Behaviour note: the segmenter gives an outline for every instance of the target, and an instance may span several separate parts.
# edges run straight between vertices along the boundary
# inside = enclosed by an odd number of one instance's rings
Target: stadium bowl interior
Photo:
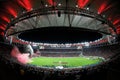
[[[89,80],[120,80],[120,76],[118,74],[120,73],[120,69],[118,65],[120,64],[120,20],[119,16],[120,12],[119,10],[120,6],[119,7],[120,2],[111,0],[76,0],[0,0],[0,80],[6,80],[10,79],[13,80]]]

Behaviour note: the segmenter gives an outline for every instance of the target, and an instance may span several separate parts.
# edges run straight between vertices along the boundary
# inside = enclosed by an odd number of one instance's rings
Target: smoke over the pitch
[[[19,62],[25,64],[29,62],[30,61],[29,54],[30,53],[24,53],[26,54],[21,53],[17,47],[14,47],[11,52],[11,56],[15,57]]]

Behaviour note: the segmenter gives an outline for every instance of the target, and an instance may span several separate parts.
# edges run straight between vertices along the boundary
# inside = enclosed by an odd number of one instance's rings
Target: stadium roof
[[[119,7],[120,2],[117,0],[116,1],[110,0],[0,0],[0,34],[3,35],[7,28],[7,31],[8,35],[11,34],[26,30],[39,28],[43,27],[58,26],[68,26],[84,28],[100,31],[104,33],[113,34],[115,28],[118,34],[120,34],[120,10],[119,12],[120,5]],[[31,13],[32,14],[38,9],[40,10],[37,12],[44,12],[40,14],[40,15],[41,16],[37,15],[31,17]],[[80,13],[84,13],[83,15],[79,14],[79,11],[78,9],[84,9]],[[97,16],[99,15],[103,18],[105,18],[105,20],[100,20],[99,21],[99,16]],[[90,15],[86,15],[86,13],[91,13],[95,16],[93,17]],[[45,12],[41,10],[44,9],[48,9],[47,12],[48,13],[43,13]],[[107,21],[108,19],[112,25],[111,24],[107,24],[107,23],[106,19]],[[66,11],[69,10],[67,14],[65,14],[65,10]],[[70,10],[70,8],[72,12],[73,11],[75,12],[71,14]],[[20,20],[20,17],[22,16],[23,20]],[[13,24],[11,24],[9,23],[13,22]],[[49,8],[53,7],[50,10]],[[75,11],[78,11],[76,14]],[[27,15],[22,15],[24,14],[26,14]],[[96,15],[93,14],[98,14],[98,15]],[[30,16],[28,19],[29,14]],[[16,22],[14,21],[15,19],[16,21]],[[8,25],[10,24],[10,26]],[[112,28],[113,26],[114,28]],[[73,9],[75,10],[72,10]],[[42,14],[44,15],[41,15]]]

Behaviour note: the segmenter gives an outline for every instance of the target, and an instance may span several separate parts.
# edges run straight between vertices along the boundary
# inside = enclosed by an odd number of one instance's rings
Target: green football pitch
[[[99,63],[105,60],[101,59],[103,58],[95,57],[35,57],[30,59],[33,60],[27,64],[29,64],[37,66],[46,67],[54,67],[58,66],[71,67],[79,67],[83,66],[94,65]]]

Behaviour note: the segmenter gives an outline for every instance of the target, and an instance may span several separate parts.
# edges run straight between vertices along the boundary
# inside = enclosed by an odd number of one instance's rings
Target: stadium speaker
[[[58,17],[61,17],[61,13],[62,12],[58,11]]]
[[[103,20],[101,24],[106,24],[105,20],[104,22]]]
[[[15,24],[11,24],[11,26],[15,26]]]

